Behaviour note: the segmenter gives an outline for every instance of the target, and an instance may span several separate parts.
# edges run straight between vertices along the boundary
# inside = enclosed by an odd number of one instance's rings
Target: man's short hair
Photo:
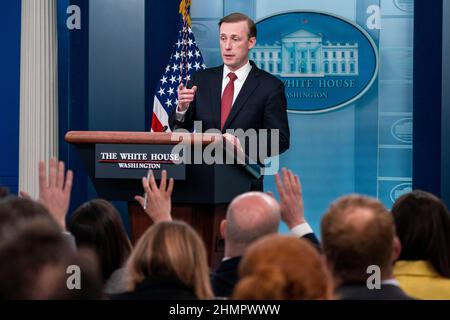
[[[382,274],[391,267],[392,261],[393,242],[395,235],[395,229],[392,217],[382,203],[376,199],[359,195],[350,195],[339,199],[331,205],[321,222],[321,228],[324,252],[328,260],[331,264],[334,276],[338,278],[342,284],[359,283],[367,281],[367,267],[371,265],[380,266]],[[362,216],[363,210],[370,211],[368,215]]]
[[[222,18],[219,22],[219,27],[220,27],[222,23],[233,23],[237,22],[246,21],[248,26],[248,38],[255,37],[256,39],[257,33],[256,25],[252,19],[245,15],[241,13],[232,13]]]
[[[24,221],[30,221],[34,219],[45,219],[57,226],[56,222],[50,214],[44,205],[35,201],[29,199],[14,197],[7,197],[0,200],[0,242],[5,233],[9,233],[14,232],[14,226]]]
[[[102,286],[98,270],[98,264],[95,256],[91,253],[88,260],[87,253],[81,255],[73,251],[65,239],[58,225],[43,217],[36,217],[30,220],[22,220],[14,227],[14,231],[6,235],[0,243],[0,261],[5,262],[0,264],[0,299],[94,299],[102,297]],[[69,265],[78,265],[83,273],[80,279],[81,290],[70,290],[67,285],[67,280],[69,276],[66,271]]]

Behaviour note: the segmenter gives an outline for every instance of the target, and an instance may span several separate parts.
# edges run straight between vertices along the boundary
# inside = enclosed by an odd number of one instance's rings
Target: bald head
[[[228,256],[235,256],[242,255],[246,247],[255,240],[265,235],[277,232],[280,221],[280,209],[276,200],[267,194],[260,192],[247,192],[235,198],[230,204],[227,211],[226,221],[224,222],[223,231],[226,242],[226,250],[225,254]]]

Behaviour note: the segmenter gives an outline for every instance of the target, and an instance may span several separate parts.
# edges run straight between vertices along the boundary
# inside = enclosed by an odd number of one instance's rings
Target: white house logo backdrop
[[[376,78],[378,70],[378,58],[376,45],[366,31],[347,19],[319,12],[291,12],[272,16],[257,22],[258,35],[256,44],[249,54],[258,67],[280,78],[285,84],[289,111],[296,113],[318,113],[334,110],[353,102],[363,95],[370,87]]]

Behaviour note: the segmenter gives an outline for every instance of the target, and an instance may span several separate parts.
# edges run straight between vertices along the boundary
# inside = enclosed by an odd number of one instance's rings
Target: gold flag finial
[[[191,0],[182,0],[180,3],[179,12],[182,16],[184,21],[187,21],[187,24],[190,28],[191,24],[190,16],[188,13],[188,8],[189,8],[191,4]]]

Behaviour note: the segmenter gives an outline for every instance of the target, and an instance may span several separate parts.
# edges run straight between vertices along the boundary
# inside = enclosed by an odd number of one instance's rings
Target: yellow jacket
[[[415,261],[405,261],[401,260],[396,262],[394,268],[394,276],[399,283],[401,288],[410,296],[415,298],[429,300],[450,300],[450,278],[443,277],[437,273],[429,262],[421,260]]]

